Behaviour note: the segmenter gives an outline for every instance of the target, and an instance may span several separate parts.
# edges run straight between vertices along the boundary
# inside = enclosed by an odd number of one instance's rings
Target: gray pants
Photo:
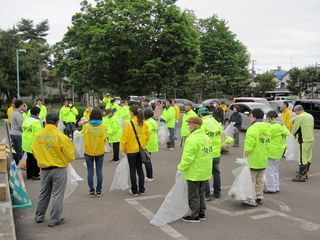
[[[205,214],[206,207],[205,200],[205,191],[206,181],[191,181],[187,180],[188,186],[188,198],[189,206],[191,210],[191,212],[190,216],[194,218],[200,217],[199,216],[199,214]]]
[[[234,130],[234,147],[239,147],[239,131],[236,127]]]
[[[52,198],[52,208],[50,216],[50,220],[49,223],[55,224],[59,222],[63,207],[63,202],[64,196],[67,180],[67,168],[57,168],[49,170],[41,170],[41,187],[37,203],[37,207],[35,215],[35,221],[43,221],[51,198]]]

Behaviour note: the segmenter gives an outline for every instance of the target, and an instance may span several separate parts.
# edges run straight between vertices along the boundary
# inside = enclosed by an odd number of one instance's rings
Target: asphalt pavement
[[[228,199],[227,192],[234,179],[231,171],[237,167],[235,159],[242,156],[244,133],[241,133],[241,143],[239,148],[231,148],[228,154],[221,156],[222,198],[207,202],[207,220],[200,223],[187,223],[180,220],[160,228],[150,225],[149,220],[160,206],[175,180],[176,167],[180,160],[181,152],[179,141],[175,142],[178,146],[175,151],[168,151],[162,146],[160,152],[152,155],[155,181],[151,183],[146,183],[146,194],[140,197],[131,197],[127,191],[121,191],[109,192],[114,173],[117,165],[108,163],[111,158],[111,153],[106,154],[104,168],[104,196],[100,198],[89,198],[86,178],[86,169],[83,164],[84,160],[76,160],[72,164],[80,176],[84,178],[74,193],[64,203],[63,216],[67,222],[63,225],[52,228],[47,227],[50,210],[50,206],[45,222],[40,224],[33,223],[36,200],[39,190],[40,182],[26,181],[26,186],[33,203],[33,208],[14,210],[17,238],[21,240],[54,240],[59,239],[68,240],[75,239],[79,240],[126,239],[189,239],[206,240],[210,239],[245,240],[255,239],[264,240],[275,239],[298,240],[302,239],[315,240],[320,240],[320,209],[318,205],[320,197],[320,173],[319,154],[320,130],[315,130],[316,139],[310,179],[305,183],[292,183],[291,179],[298,167],[297,162],[281,161],[281,185],[279,194],[266,195],[263,204],[257,207],[247,207]]]

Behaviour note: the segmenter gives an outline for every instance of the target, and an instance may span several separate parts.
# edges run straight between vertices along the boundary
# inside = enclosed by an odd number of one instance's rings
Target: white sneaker
[[[151,178],[146,177],[145,180],[145,182],[150,182],[148,183],[155,181],[153,180],[155,179]]]
[[[173,148],[169,148],[169,151],[174,151],[176,149]]]

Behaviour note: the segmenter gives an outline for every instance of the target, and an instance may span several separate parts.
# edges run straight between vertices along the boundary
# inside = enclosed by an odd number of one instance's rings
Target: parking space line
[[[130,205],[134,207],[135,209],[149,220],[153,220],[152,219],[154,216],[154,214],[148,209],[141,205],[138,201],[139,200],[155,199],[156,198],[162,197],[165,195],[156,195],[152,196],[149,196],[137,198],[133,198],[125,199],[126,202]],[[187,238],[179,232],[172,227],[166,224],[166,225],[159,227],[160,229],[170,237],[173,239],[182,240],[187,240]]]

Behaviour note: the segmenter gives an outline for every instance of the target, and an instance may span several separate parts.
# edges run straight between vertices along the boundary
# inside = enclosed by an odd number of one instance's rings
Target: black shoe
[[[38,177],[32,177],[32,179],[33,181],[37,181],[41,180],[40,176],[36,176]]]
[[[211,201],[212,200],[211,196],[205,196],[205,201]]]
[[[199,223],[200,222],[200,218],[198,217],[196,217],[186,216],[182,218],[183,221],[193,223]]]
[[[264,193],[267,194],[274,194],[278,192],[274,191],[271,191],[265,190]]]
[[[207,219],[205,214],[199,214],[199,219],[203,221]]]
[[[302,178],[299,176],[294,177],[296,178],[292,178],[292,182],[306,182],[306,178]]]
[[[102,193],[100,192],[96,192],[96,196],[98,197],[102,197]]]
[[[215,193],[213,194],[214,198],[218,198],[217,199],[221,198],[221,193]]]
[[[94,191],[90,191],[89,196],[92,198],[96,197],[95,196],[95,192]]]
[[[62,218],[56,223],[49,223],[48,225],[49,227],[53,227],[64,224],[65,222],[66,221]]]
[[[42,219],[35,219],[35,223],[43,223],[45,221]]]
[[[262,199],[258,198],[254,201],[256,201],[256,203],[260,205],[261,203],[262,205]]]

